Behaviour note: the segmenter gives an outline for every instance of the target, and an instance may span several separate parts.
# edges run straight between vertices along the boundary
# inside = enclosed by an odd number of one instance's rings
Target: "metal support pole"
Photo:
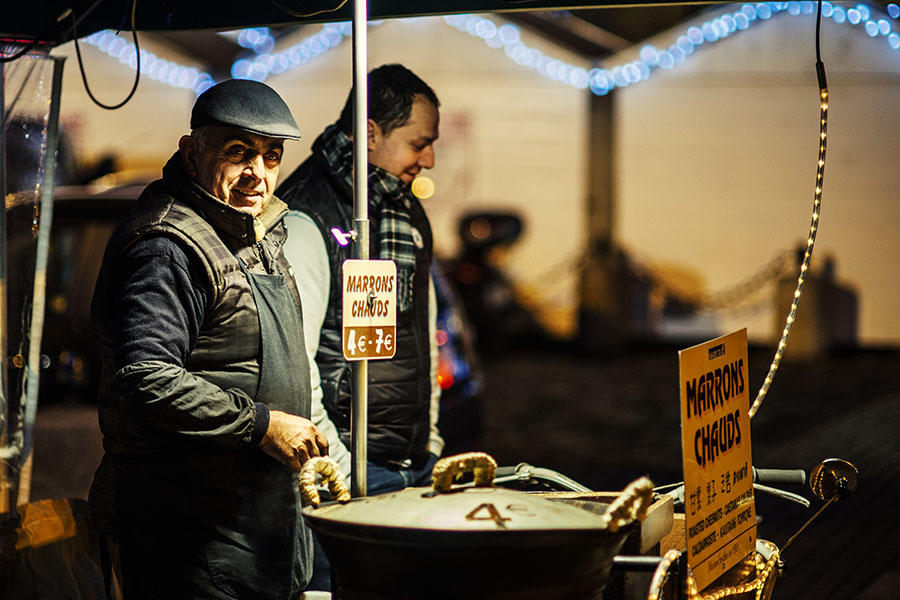
[[[36,251],[27,365],[25,387],[25,413],[22,452],[20,458],[20,473],[17,500],[17,504],[28,503],[30,495],[31,471],[31,453],[33,445],[33,431],[37,412],[40,371],[41,342],[45,315],[46,287],[46,272],[49,254],[54,189],[58,153],[59,121],[64,57],[53,57],[51,98],[47,125],[46,156],[41,191],[39,227]]]
[[[6,133],[5,94],[5,64],[0,62],[0,197],[3,201],[3,208],[0,212],[0,449],[7,447],[9,433],[8,428],[9,422],[7,352],[8,335],[7,322],[7,288],[6,195],[6,164],[5,155]],[[10,512],[10,473],[7,460],[0,458],[0,513]]]
[[[632,318],[627,309],[630,305],[623,296],[626,290],[621,275],[621,266],[617,260],[614,244],[614,220],[615,214],[613,166],[615,147],[613,120],[616,96],[614,92],[603,96],[589,95],[589,138],[588,204],[587,208],[589,245],[587,261],[581,273],[580,292],[580,341],[583,349],[595,352],[616,352],[629,338]]]
[[[367,130],[367,29],[368,11],[367,0],[354,0],[353,29],[353,84],[355,92],[354,101],[354,193],[353,216],[356,235],[353,258],[369,260],[368,187]],[[368,360],[353,361],[352,411],[351,416],[351,450],[353,461],[351,476],[351,492],[354,497],[365,496],[367,492],[366,468],[367,464],[367,386]]]

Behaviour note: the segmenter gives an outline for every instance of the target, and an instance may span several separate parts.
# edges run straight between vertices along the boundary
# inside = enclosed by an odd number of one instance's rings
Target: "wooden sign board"
[[[396,289],[397,283],[396,264],[390,260],[362,260],[350,259],[342,264],[342,292],[343,296],[342,329],[343,356],[347,361],[392,358],[396,351]]]
[[[755,551],[756,537],[756,518],[752,477],[752,462],[750,434],[747,329],[736,332],[679,352],[683,465],[685,489],[685,515],[688,564],[701,590],[749,554]]]

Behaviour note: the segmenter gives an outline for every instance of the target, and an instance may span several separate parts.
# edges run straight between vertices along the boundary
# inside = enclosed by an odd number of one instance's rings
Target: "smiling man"
[[[191,134],[182,137],[160,180],[149,185],[109,242],[94,294],[92,318],[103,361],[98,413],[106,451],[91,490],[92,521],[105,538],[126,598],[295,598],[308,581],[311,570],[310,538],[299,513],[295,473],[308,458],[328,453],[328,441],[310,421],[310,386],[299,295],[283,252],[287,206],[273,194],[286,139],[299,139],[300,133],[285,103],[275,91],[259,82],[231,80],[214,86],[198,97],[191,115]]]
[[[432,260],[431,228],[422,206],[410,190],[411,181],[423,170],[434,167],[434,142],[438,139],[439,102],[433,90],[410,70],[396,63],[379,67],[369,73],[368,137],[370,257],[391,260],[397,264],[397,351],[392,359],[371,361],[368,368],[369,403],[367,493],[377,494],[430,483],[431,469],[445,445],[437,428],[440,391],[436,377],[437,347],[435,339],[436,301],[429,271]],[[292,210],[284,220],[289,234],[285,250],[303,300],[304,332],[312,370],[312,419],[329,441],[329,452],[349,478],[351,465],[350,442],[351,366],[344,358],[341,337],[341,264],[352,255],[346,232],[353,228],[353,89],[337,122],[329,126],[313,143],[312,153],[277,190]],[[329,589],[326,564],[317,548],[312,589]]]
[[[417,174],[435,165],[434,143],[438,137],[440,103],[432,89],[414,73],[399,64],[389,64],[369,72],[369,104],[368,135],[370,241],[372,258],[395,260],[398,272],[398,324],[396,356],[390,360],[370,362],[369,369],[368,493],[379,493],[426,480],[443,444],[436,427],[438,391],[432,365],[434,310],[429,271],[432,259],[431,229],[425,213],[409,186]],[[345,237],[331,231],[335,227],[346,233],[353,228],[352,162],[353,94],[351,90],[338,121],[329,127],[313,142],[312,155],[279,187],[278,194],[292,209],[285,221],[289,232],[285,253],[294,269],[304,305],[305,337],[321,383],[313,373],[313,420],[329,438],[331,453],[348,477],[350,469],[350,364],[343,359],[341,336],[341,264],[352,255]],[[324,412],[316,412],[319,397],[324,405]]]
[[[281,139],[253,134],[236,128],[205,125],[182,138],[179,145],[188,173],[200,187],[227,204],[254,217],[258,217],[273,194],[283,152],[283,143]]]
[[[370,361],[368,368],[368,397],[369,401],[367,493],[376,494],[430,482],[431,469],[444,444],[436,426],[440,389],[436,382],[435,301],[429,271],[432,260],[432,233],[424,210],[409,188],[418,173],[435,165],[434,143],[438,137],[439,102],[433,90],[415,74],[397,63],[376,68],[368,76],[368,174],[371,257],[395,261],[398,273],[397,352],[391,360]],[[312,368],[312,420],[328,438],[331,456],[339,463],[345,475],[350,476],[350,437],[351,365],[343,359],[341,279],[343,261],[352,256],[343,233],[353,229],[352,159],[353,99],[352,89],[338,121],[330,126],[314,141],[311,155],[277,190],[292,209],[285,221],[289,234],[285,252],[295,271],[295,277],[303,299],[305,335]],[[314,590],[327,587],[327,580],[321,581],[318,554]]]

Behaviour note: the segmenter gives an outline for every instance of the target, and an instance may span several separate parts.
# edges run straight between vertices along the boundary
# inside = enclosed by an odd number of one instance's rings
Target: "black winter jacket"
[[[299,296],[283,253],[285,204],[273,197],[257,220],[211,197],[187,178],[177,153],[164,168],[164,177],[146,188],[135,209],[112,235],[93,296],[92,319],[101,350],[102,367],[98,414],[106,452],[91,489],[92,518],[97,529],[131,543],[133,565],[135,548],[161,569],[159,584],[172,579],[180,597],[195,594],[212,598],[289,598],[300,591],[310,573],[309,533],[302,533],[296,490],[296,477],[257,446],[268,425],[268,407],[302,416],[309,397],[309,386],[275,398],[256,398],[260,379],[261,336],[256,301],[238,257],[251,273],[283,275],[299,307]],[[130,574],[123,554],[126,581]]]
[[[396,355],[390,360],[370,360],[368,367],[368,461],[385,467],[420,466],[426,461],[430,428],[431,376],[429,327],[428,316],[429,272],[432,260],[432,236],[429,222],[420,204],[416,201],[411,208],[411,226],[420,233],[422,245],[417,247],[413,297],[410,309],[397,315]],[[333,226],[346,232],[352,229],[352,189],[336,178],[321,155],[316,151],[275,191],[290,207],[309,215],[318,225],[328,252],[331,280],[328,306],[321,332],[316,358],[322,382],[324,406],[346,446],[350,446],[351,366],[343,357],[341,320],[342,316],[342,262],[351,257],[351,246],[340,246],[331,232]],[[377,258],[379,245],[378,232],[379,215],[376,207],[370,202],[370,257]]]

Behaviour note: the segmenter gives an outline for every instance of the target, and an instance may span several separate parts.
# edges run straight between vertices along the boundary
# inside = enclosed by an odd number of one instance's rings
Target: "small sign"
[[[343,306],[342,321],[342,341],[344,358],[349,361],[371,359],[388,359],[393,357],[396,351],[396,287],[397,283],[396,264],[389,260],[359,260],[353,259],[344,261],[342,271]]]
[[[747,329],[733,333],[679,352],[686,537],[688,563],[701,590],[756,549],[756,518],[752,476],[752,461],[750,437]]]

